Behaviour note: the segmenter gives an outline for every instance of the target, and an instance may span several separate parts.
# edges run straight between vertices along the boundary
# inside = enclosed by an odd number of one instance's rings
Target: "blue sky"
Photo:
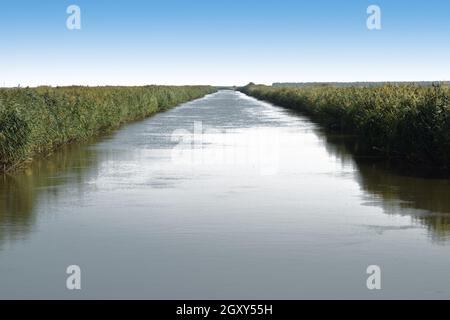
[[[69,85],[73,84],[92,85],[193,84],[241,85],[251,81],[260,83],[314,81],[387,81],[450,80],[450,0],[317,0],[313,1],[291,0],[230,0],[224,1],[202,0],[113,0],[38,0],[1,0],[0,13],[0,86]],[[366,8],[372,4],[379,5],[382,13],[382,30],[371,31],[366,28]],[[81,7],[81,30],[70,31],[66,28],[67,8],[71,3]]]

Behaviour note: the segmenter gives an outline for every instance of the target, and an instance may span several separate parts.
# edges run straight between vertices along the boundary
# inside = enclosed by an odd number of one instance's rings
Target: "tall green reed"
[[[67,87],[53,88],[49,87],[0,89],[0,170],[7,171],[39,154],[49,152],[61,145],[74,141],[86,139],[102,132],[114,129],[127,122],[143,118],[157,112],[166,110],[177,105],[203,96],[214,91],[214,88],[206,86],[186,86],[182,87],[160,86],[147,86],[143,87]]]
[[[378,87],[357,87],[343,88],[328,86],[297,88],[258,86],[252,85],[242,88],[241,91],[257,98],[269,101],[282,106],[298,110],[309,116],[327,128],[344,133],[356,134],[363,152],[377,154],[388,158],[393,157],[400,158],[413,163],[450,168],[450,90],[449,86],[437,85],[430,87],[412,85],[386,85]]]

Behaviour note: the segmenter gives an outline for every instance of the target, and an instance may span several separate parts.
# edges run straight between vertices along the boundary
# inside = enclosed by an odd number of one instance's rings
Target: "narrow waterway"
[[[327,135],[316,125],[300,115],[232,91],[221,91],[140,122],[129,124],[113,134],[88,143],[66,147],[45,159],[37,160],[25,171],[0,178],[0,298],[49,298],[242,299],[362,298],[450,298],[450,180],[408,176],[397,173],[366,159],[355,158],[349,151],[345,137]],[[66,267],[77,264],[82,270],[82,288],[79,292],[66,290]],[[368,265],[378,265],[382,272],[382,291],[369,291],[366,286]]]

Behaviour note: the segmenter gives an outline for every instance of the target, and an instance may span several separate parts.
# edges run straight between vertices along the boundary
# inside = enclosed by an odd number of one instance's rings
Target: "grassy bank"
[[[339,88],[330,86],[299,88],[281,88],[251,85],[241,89],[245,94],[282,106],[301,111],[329,129],[357,135],[359,148],[362,152],[376,154],[388,158],[392,157],[399,158],[414,164],[439,167],[448,169],[450,165],[450,88],[446,86],[425,87],[412,85],[404,85],[400,86],[386,85],[380,87],[364,88]]]
[[[166,110],[177,105],[203,96],[214,91],[213,87],[201,86],[171,87],[164,86],[148,86],[144,87],[70,87],[52,88],[48,87],[28,88],[0,89],[0,171],[10,170],[37,155],[46,153],[64,144],[85,139],[116,128],[126,122],[141,119],[157,112]]]

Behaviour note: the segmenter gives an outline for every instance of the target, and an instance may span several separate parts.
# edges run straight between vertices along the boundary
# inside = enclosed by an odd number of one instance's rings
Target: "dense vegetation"
[[[323,87],[327,86],[336,87],[377,87],[389,85],[400,86],[411,85],[432,87],[436,83],[429,81],[421,81],[419,82],[309,82],[287,83],[274,83],[273,86],[276,87],[289,87],[293,88],[308,87]],[[442,82],[441,84],[450,85],[450,82]]]
[[[286,88],[250,85],[241,89],[246,94],[303,112],[328,128],[342,132],[357,135],[360,148],[364,152],[375,153],[382,156],[400,158],[415,164],[430,165],[448,169],[450,165],[450,87],[443,85],[437,85],[430,87],[414,85],[388,85],[377,87],[354,87],[346,88],[330,86],[322,87]]]
[[[213,87],[199,86],[174,87],[162,86],[148,86],[144,87],[69,87],[53,88],[49,87],[29,88],[0,89],[0,171],[9,170],[36,155],[51,151],[59,146],[73,141],[85,139],[106,131],[116,128],[126,122],[143,118],[159,111],[163,111],[178,104],[201,97],[214,91]]]

